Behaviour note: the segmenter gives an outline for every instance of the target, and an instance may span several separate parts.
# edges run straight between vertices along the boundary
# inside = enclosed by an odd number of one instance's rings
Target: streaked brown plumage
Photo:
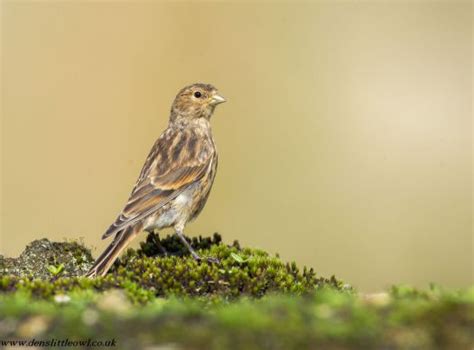
[[[125,207],[114,223],[107,229],[102,238],[114,235],[113,241],[98,258],[87,274],[90,277],[105,275],[115,260],[139,232],[172,227],[196,259],[200,259],[183,236],[185,224],[198,216],[207,201],[217,169],[218,157],[210,125],[210,119],[216,105],[225,101],[212,85],[199,83],[185,87],[177,95],[172,105],[168,127],[157,140],[151,150]]]

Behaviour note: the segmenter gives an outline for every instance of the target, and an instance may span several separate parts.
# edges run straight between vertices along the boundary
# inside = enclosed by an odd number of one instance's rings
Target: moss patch
[[[170,349],[405,349],[471,349],[474,342],[474,289],[457,292],[444,291],[434,288],[423,292],[406,287],[398,287],[387,293],[361,296],[355,293],[323,288],[313,293],[297,297],[286,294],[267,295],[261,298],[241,298],[231,302],[218,298],[211,302],[202,298],[155,298],[145,305],[133,305],[122,291],[110,290],[104,293],[92,292],[74,292],[56,298],[53,302],[35,299],[23,293],[17,293],[0,295],[0,339],[57,339],[109,341],[114,338],[119,349],[165,348]]]
[[[221,237],[217,234],[210,238],[195,238],[191,240],[192,246],[204,257],[208,256],[218,258],[220,263],[210,263],[205,260],[198,262],[193,259],[175,236],[169,236],[162,240],[155,234],[150,234],[138,250],[129,249],[105,277],[90,279],[77,276],[89,268],[93,261],[88,250],[76,243],[52,243],[45,239],[36,241],[29,245],[17,260],[10,259],[3,266],[3,275],[0,279],[0,291],[7,292],[24,291],[36,297],[50,299],[56,294],[74,291],[89,290],[103,291],[118,288],[125,290],[131,301],[135,303],[146,303],[157,297],[178,296],[233,298],[244,296],[261,297],[265,294],[279,292],[297,294],[302,294],[327,286],[338,289],[351,289],[334,277],[326,278],[317,276],[313,269],[304,268],[300,270],[295,263],[285,263],[277,256],[272,256],[261,250],[240,247],[236,241],[230,246],[222,243]]]
[[[472,349],[474,344],[474,288],[452,292],[435,286],[422,291],[405,286],[394,287],[389,292],[367,295],[358,294],[352,288],[335,278],[320,277],[311,269],[297,267],[295,263],[285,263],[278,257],[257,249],[243,248],[236,242],[230,245],[223,244],[219,235],[192,239],[192,245],[204,257],[217,257],[221,263],[196,262],[173,235],[160,240],[157,235],[149,235],[138,250],[128,250],[105,277],[93,279],[80,277],[94,263],[89,250],[77,243],[61,243],[39,240],[31,243],[18,259],[0,258],[0,349],[13,344],[1,343],[8,340],[45,341],[70,339],[79,347],[86,347],[88,341],[114,341],[118,349],[150,348],[179,349],[395,349]]]

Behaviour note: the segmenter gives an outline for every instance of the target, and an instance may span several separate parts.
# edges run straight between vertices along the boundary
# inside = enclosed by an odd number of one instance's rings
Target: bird
[[[195,260],[201,260],[184,236],[184,229],[187,223],[195,219],[203,209],[209,196],[216,174],[218,162],[218,155],[211,128],[210,121],[216,106],[227,101],[212,84],[196,83],[182,88],[176,96],[172,104],[167,127],[155,142],[146,160],[125,206],[116,219],[104,233],[102,239],[114,236],[113,240],[96,260],[85,276],[92,278],[105,275],[120,254],[141,231],[151,232],[171,227]],[[210,262],[218,260],[210,258]]]

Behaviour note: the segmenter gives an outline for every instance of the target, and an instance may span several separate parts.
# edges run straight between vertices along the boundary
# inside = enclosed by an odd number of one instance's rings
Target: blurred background
[[[212,122],[220,155],[219,172],[205,212],[185,230],[191,235],[221,233],[227,243],[237,239],[245,246],[258,247],[313,268],[322,275],[334,274],[364,291],[374,291],[398,282],[424,286],[433,281],[452,288],[473,284],[472,171],[472,2],[437,2],[261,2],[65,2],[3,1],[1,7],[2,55],[2,165],[0,254],[15,256],[33,239],[72,240],[82,238],[96,256],[107,243],[99,237],[122,209],[153,142],[166,126],[170,105],[178,89],[192,82],[207,82],[216,85],[229,102],[218,107]]]

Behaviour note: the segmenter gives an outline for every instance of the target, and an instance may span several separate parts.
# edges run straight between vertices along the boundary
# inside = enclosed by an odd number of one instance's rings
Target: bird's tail
[[[123,230],[118,232],[117,233],[112,242],[96,260],[94,264],[86,274],[85,276],[91,278],[98,276],[104,276],[108,271],[114,262],[120,254],[122,252],[141,230],[141,227],[128,227]]]

